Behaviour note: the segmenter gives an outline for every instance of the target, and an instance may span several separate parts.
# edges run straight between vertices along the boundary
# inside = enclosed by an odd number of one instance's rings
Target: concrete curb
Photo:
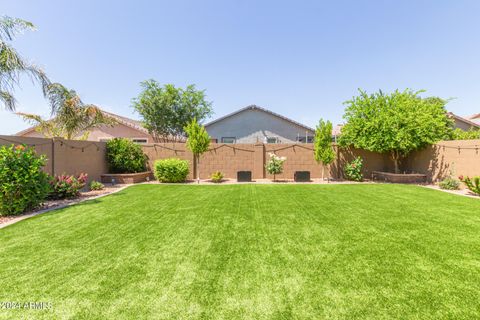
[[[475,199],[480,200],[480,196],[479,196],[472,194],[466,194],[458,192],[460,190],[448,190],[442,189],[438,187],[431,185],[420,185],[423,187],[429,189],[443,192],[459,196],[461,196]]]
[[[0,229],[1,229],[14,224],[18,222],[38,215],[52,211],[61,209],[78,204],[83,202],[92,200],[100,198],[116,193],[129,187],[133,185],[126,185],[121,187],[120,187],[109,193],[107,193],[89,198],[71,202],[71,203],[66,204],[55,207],[45,209],[41,210],[28,214],[22,215],[18,217],[1,224],[0,225]]]

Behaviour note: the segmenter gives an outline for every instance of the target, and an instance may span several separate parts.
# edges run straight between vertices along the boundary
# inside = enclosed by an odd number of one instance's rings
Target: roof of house
[[[109,112],[102,110],[102,113],[111,118],[112,118],[117,121],[117,122],[126,126],[142,132],[148,134],[148,130],[143,127],[141,121],[136,120],[132,119]],[[33,126],[29,128],[28,128],[17,133],[16,134],[17,136],[21,136],[26,134],[34,130],[38,126]]]
[[[143,132],[148,134],[148,130],[143,127],[141,121],[132,119],[122,116],[115,114],[102,110],[103,113],[110,117],[114,119],[118,122],[132,128]]]
[[[250,105],[236,111],[216,119],[204,125],[207,127],[211,125],[221,121],[227,118],[229,118],[245,111],[252,110],[258,110],[274,116],[281,119],[294,124],[303,128],[311,131],[315,131],[314,129],[298,122],[264,108],[256,105]]]
[[[477,116],[480,116],[480,114],[474,115],[467,118],[456,115],[454,113],[450,112],[449,111],[448,115],[453,118],[457,120],[461,121],[471,126],[480,128],[480,123],[475,123],[477,122],[472,121],[472,119],[476,119]]]

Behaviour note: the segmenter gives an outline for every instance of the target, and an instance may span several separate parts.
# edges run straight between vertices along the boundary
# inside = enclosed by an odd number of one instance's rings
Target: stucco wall
[[[220,143],[222,137],[235,137],[237,143],[262,143],[266,142],[266,137],[278,137],[280,143],[292,143],[297,141],[297,136],[305,137],[306,133],[310,136],[314,136],[314,132],[303,127],[260,110],[256,109],[249,109],[215,123],[206,126],[206,129],[210,136],[215,139]]]
[[[458,128],[465,131],[469,131],[471,129],[476,127],[473,126],[469,123],[467,123],[458,119],[454,119],[454,124],[455,128]]]

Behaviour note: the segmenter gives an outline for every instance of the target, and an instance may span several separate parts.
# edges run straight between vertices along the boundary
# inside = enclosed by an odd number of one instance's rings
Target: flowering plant
[[[357,181],[361,181],[363,180],[362,169],[363,165],[363,161],[361,157],[358,157],[349,163],[347,163],[344,169],[346,178],[349,180]]]
[[[85,187],[88,176],[86,173],[82,173],[76,176],[63,174],[56,176],[51,180],[52,192],[50,195],[50,198],[55,199],[59,199],[72,198],[78,196],[82,188]]]
[[[286,157],[280,157],[273,153],[269,153],[269,159],[265,166],[266,169],[269,174],[273,174],[274,176],[274,181],[276,177],[276,174],[281,174],[283,171],[283,165],[286,160]]]

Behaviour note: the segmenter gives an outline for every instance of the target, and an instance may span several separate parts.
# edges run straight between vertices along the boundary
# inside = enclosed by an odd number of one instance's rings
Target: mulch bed
[[[85,201],[99,196],[111,193],[120,188],[124,187],[126,185],[111,185],[105,184],[105,188],[102,190],[89,191],[81,192],[79,196],[75,198],[70,199],[52,200],[48,200],[36,209],[17,215],[4,216],[0,216],[0,226],[9,222],[16,219],[21,220],[22,217],[33,214],[40,211],[51,209]]]

